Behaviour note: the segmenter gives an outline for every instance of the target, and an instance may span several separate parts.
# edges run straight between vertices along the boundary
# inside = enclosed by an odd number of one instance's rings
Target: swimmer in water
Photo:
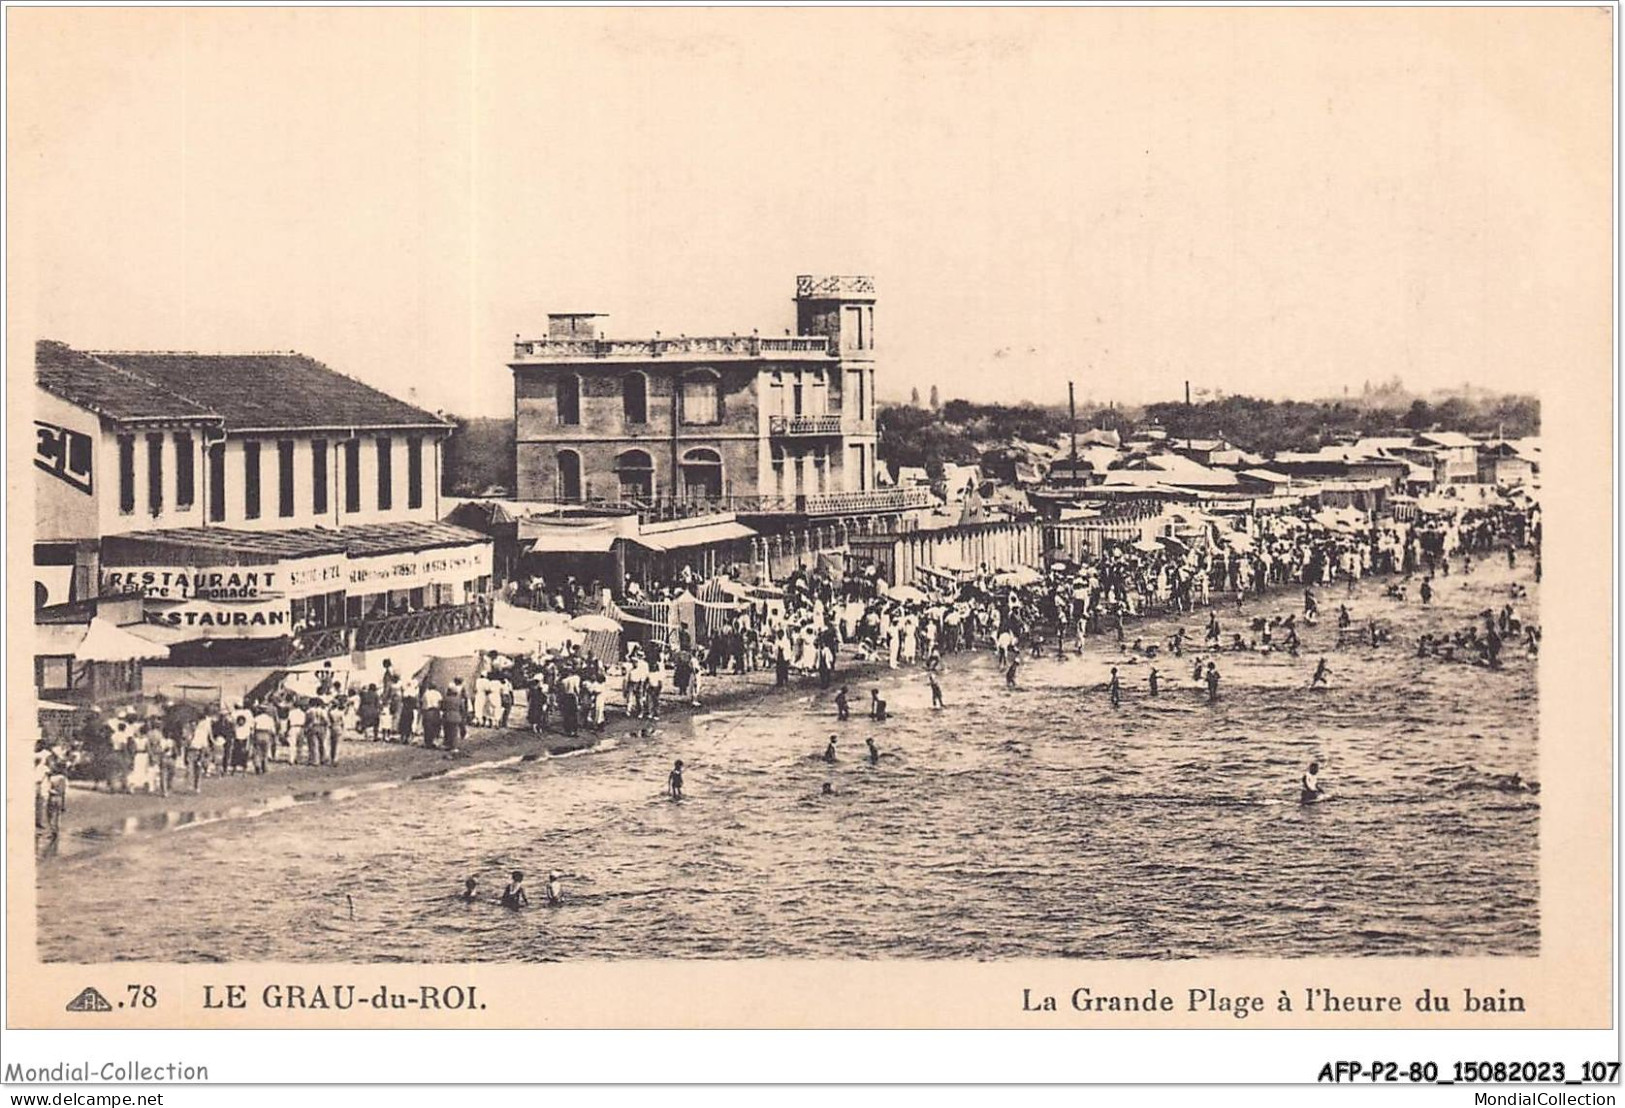
[[[1320,767],[1318,762],[1311,762],[1307,770],[1301,777],[1301,786],[1300,803],[1305,804],[1315,803],[1322,799],[1324,791],[1318,780],[1318,775]]]
[[[471,902],[475,900],[477,896],[477,888],[478,882],[476,877],[471,876],[466,879],[464,889],[461,895],[461,899],[465,902]]]
[[[1155,697],[1159,696],[1159,671],[1153,666],[1148,675],[1149,692],[1150,696]]]
[[[849,717],[848,689],[843,685],[836,694],[835,701],[838,721],[846,721]]]
[[[823,782],[821,790],[821,795],[827,796],[831,796],[835,795],[832,783],[828,782]]]
[[[1121,688],[1118,668],[1114,666],[1111,669],[1108,691],[1113,708],[1120,706],[1121,696]]]
[[[528,895],[523,885],[524,876],[522,871],[512,871],[510,883],[505,887],[501,897],[501,903],[503,907],[514,909],[529,907]]]
[[[1215,703],[1218,699],[1218,693],[1220,682],[1220,676],[1216,664],[1210,661],[1205,672],[1205,679],[1208,691],[1208,703]]]
[[[683,760],[676,760],[673,768],[668,777],[668,791],[671,800],[676,801],[683,799]]]
[[[940,684],[934,672],[927,672],[927,678],[931,690],[932,708],[943,708],[945,705]]]
[[[1311,689],[1327,684],[1327,679],[1331,672],[1327,665],[1325,657],[1321,656],[1318,660],[1316,669],[1309,684]]]
[[[880,697],[878,688],[871,690],[871,703],[870,714],[871,718],[877,721],[884,721],[887,717],[886,701]]]
[[[822,757],[824,762],[828,764],[834,764],[837,760],[836,748],[837,738],[835,735],[830,735],[827,745]]]
[[[563,895],[561,879],[563,875],[557,871],[551,871],[548,876],[548,882],[545,889],[545,896],[547,905],[556,907],[562,904]]]
[[[879,760],[880,755],[877,746],[872,738],[867,738],[866,742],[868,749],[868,760],[871,765],[877,765]]]

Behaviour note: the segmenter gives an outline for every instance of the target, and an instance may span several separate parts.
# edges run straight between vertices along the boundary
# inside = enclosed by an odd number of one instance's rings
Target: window
[[[408,509],[420,509],[424,503],[423,486],[423,439],[414,437],[407,439],[408,486]]]
[[[620,499],[631,501],[652,499],[653,493],[653,463],[649,454],[641,450],[629,450],[617,457],[615,467],[620,488]]]
[[[686,451],[682,458],[680,471],[683,497],[690,501],[719,500],[723,494],[722,461],[719,452],[708,448],[697,448]]]
[[[255,440],[243,443],[243,453],[245,474],[244,497],[244,513],[246,519],[258,519],[261,513],[261,444]]]
[[[376,441],[377,455],[377,507],[381,512],[392,508],[392,460],[393,440],[388,437],[378,437]]]
[[[565,501],[577,501],[582,499],[581,460],[579,454],[573,450],[561,450],[558,455],[558,496]]]
[[[71,656],[39,656],[35,658],[36,670],[36,687],[42,691],[60,692],[83,687],[88,683],[89,671],[88,663],[79,663]]]
[[[163,508],[163,451],[165,436],[159,432],[146,435],[147,451],[147,488],[148,510],[154,516],[161,515]]]
[[[278,513],[280,517],[286,518],[294,515],[294,456],[295,444],[293,440],[278,440]]]
[[[222,522],[226,517],[226,480],[225,445],[222,441],[209,444],[208,451],[209,517],[212,522]]]
[[[842,329],[843,347],[850,349],[863,349],[865,345],[864,340],[863,315],[862,309],[857,306],[847,306],[844,313],[845,317]]]
[[[557,404],[558,420],[561,425],[578,425],[581,420],[581,378],[574,374],[565,372],[557,380]]]
[[[195,463],[194,444],[191,434],[177,432],[174,436],[174,446],[176,458],[176,507],[180,509],[189,509],[195,502]]]
[[[686,424],[706,425],[720,423],[721,409],[719,380],[713,372],[688,378],[682,382],[682,422]]]
[[[123,514],[134,513],[135,503],[135,441],[132,435],[119,435],[117,439],[119,493],[119,511]]]
[[[311,440],[312,482],[312,512],[320,517],[328,512],[329,475],[328,470],[328,442],[323,439]]]
[[[633,370],[622,381],[624,421],[629,424],[643,424],[647,422],[648,397],[648,384],[646,375],[639,371]]]
[[[344,442],[344,475],[345,485],[344,510],[348,513],[358,513],[361,509],[360,478],[360,444],[358,439],[352,438]]]
[[[774,445],[772,448],[771,461],[774,479],[775,494],[781,498],[786,494],[786,471],[787,450],[781,445]]]

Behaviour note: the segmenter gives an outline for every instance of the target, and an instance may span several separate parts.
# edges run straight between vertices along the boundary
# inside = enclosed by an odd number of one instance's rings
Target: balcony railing
[[[342,626],[303,630],[294,636],[288,653],[288,663],[294,665],[344,655],[350,652],[350,628]]]
[[[857,514],[906,510],[931,506],[935,501],[929,489],[917,487],[857,491],[845,491],[807,495],[801,498],[803,512],[810,516]]]
[[[703,496],[696,493],[674,496],[662,493],[651,497],[606,498],[589,496],[581,498],[554,497],[556,502],[603,510],[635,512],[644,523],[726,513],[741,515],[765,515],[784,514],[813,516],[854,515],[901,511],[932,506],[936,501],[929,489],[918,487],[804,494]]]
[[[492,627],[493,609],[489,600],[477,600],[466,604],[433,608],[419,611],[367,619],[355,627],[355,649],[362,650],[393,646]]]
[[[582,498],[554,497],[555,502],[600,510],[635,512],[643,523],[664,521],[725,513],[752,514],[792,513],[798,510],[795,497],[726,494],[710,496],[695,491],[676,495],[600,497],[590,495]]]
[[[646,360],[667,357],[694,358],[730,357],[750,358],[796,356],[827,357],[833,354],[826,336],[794,336],[772,337],[734,335],[730,336],[659,338],[643,340],[616,340],[585,338],[547,338],[517,341],[514,345],[515,360],[572,361],[617,358]]]
[[[839,435],[842,430],[841,417],[839,413],[829,414],[787,416],[775,415],[769,417],[769,430],[771,435],[780,436],[816,436]]]

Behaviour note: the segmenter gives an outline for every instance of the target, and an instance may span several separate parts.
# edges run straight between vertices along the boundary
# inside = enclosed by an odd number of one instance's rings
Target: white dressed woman
[[[150,792],[152,783],[153,760],[150,750],[152,735],[145,731],[138,736],[135,744],[132,769],[130,774],[129,787],[132,791]]]

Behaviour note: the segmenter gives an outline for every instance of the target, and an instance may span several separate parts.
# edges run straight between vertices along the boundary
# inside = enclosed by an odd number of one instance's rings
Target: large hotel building
[[[552,313],[546,338],[516,340],[513,362],[518,500],[635,506],[674,502],[726,511],[820,516],[902,507],[894,490],[876,490],[875,291],[872,278],[860,276],[801,276],[796,282],[794,335],[655,336],[639,339],[611,339],[600,334],[594,313]]]

